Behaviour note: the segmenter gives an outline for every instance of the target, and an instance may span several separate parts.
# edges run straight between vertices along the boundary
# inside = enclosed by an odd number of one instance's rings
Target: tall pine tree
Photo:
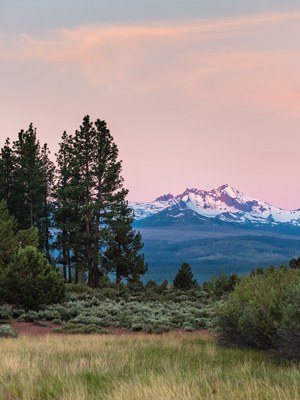
[[[88,286],[93,287],[99,287],[100,277],[104,272],[104,263],[108,264],[108,258],[115,256],[112,251],[109,256],[107,250],[115,241],[117,229],[117,221],[127,227],[127,240],[135,241],[136,254],[143,247],[139,244],[141,240],[139,235],[131,235],[128,223],[128,212],[124,208],[126,204],[125,199],[127,192],[123,187],[123,179],[121,175],[121,163],[118,159],[118,150],[108,129],[105,122],[99,119],[92,123],[89,116],[85,116],[82,124],[72,137],[64,133],[58,156],[59,175],[57,197],[57,221],[60,226],[60,244],[61,258],[65,271],[68,259],[75,272],[84,268],[88,273]],[[144,272],[144,267],[136,267],[136,275]],[[124,250],[119,257],[125,256]],[[120,208],[125,212],[120,214]],[[69,247],[64,243],[68,243]]]
[[[104,266],[107,270],[115,275],[115,283],[119,289],[122,278],[124,278],[128,281],[135,282],[139,281],[141,275],[148,271],[144,260],[144,256],[141,252],[143,245],[141,235],[139,232],[135,232],[132,227],[132,223],[134,219],[132,210],[129,208],[127,202],[123,201],[114,208],[109,224],[111,234],[107,249],[104,255]]]
[[[0,198],[6,201],[10,213],[16,220],[19,229],[27,229],[35,227],[39,228],[40,238],[40,246],[45,252],[50,261],[50,230],[52,193],[52,187],[54,179],[54,165],[49,158],[49,150],[46,144],[42,148],[37,138],[36,130],[31,123],[26,131],[21,130],[16,141],[11,148],[9,139],[7,139],[4,146],[1,150],[0,159]]]

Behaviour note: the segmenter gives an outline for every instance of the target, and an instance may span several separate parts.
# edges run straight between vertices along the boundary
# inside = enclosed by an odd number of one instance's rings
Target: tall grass
[[[1,348],[0,371],[0,399],[45,400],[49,399],[70,400],[192,400],[212,399],[221,400],[294,400],[300,399],[300,370],[295,366],[274,364],[266,353],[244,350],[218,348],[212,339],[201,339],[195,335],[171,333],[162,336],[139,335],[135,336],[68,336],[32,338],[22,337],[15,339],[2,339],[0,343]]]

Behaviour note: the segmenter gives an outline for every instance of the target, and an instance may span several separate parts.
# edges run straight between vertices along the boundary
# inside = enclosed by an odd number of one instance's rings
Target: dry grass
[[[166,335],[158,336],[143,335],[118,337],[114,336],[81,336],[45,337],[35,338],[1,339],[0,380],[0,399],[45,400],[49,399],[70,400],[186,400],[202,400],[206,399],[227,400],[295,400],[300,399],[300,370],[295,366],[274,364],[266,354],[250,351],[218,348],[211,339],[205,339],[186,334],[171,333]]]

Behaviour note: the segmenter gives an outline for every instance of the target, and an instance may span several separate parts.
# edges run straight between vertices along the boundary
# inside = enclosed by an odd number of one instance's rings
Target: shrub
[[[12,318],[12,307],[8,305],[2,305],[0,308],[0,320],[11,320]]]
[[[153,334],[162,334],[169,331],[170,329],[170,328],[164,325],[156,324],[149,324],[151,325],[146,325],[143,330],[148,333]]]
[[[253,274],[245,278],[238,284],[220,313],[219,322],[221,330],[221,341],[228,344],[250,346],[263,349],[274,349],[276,352],[289,357],[300,358],[300,342],[299,338],[300,324],[300,270],[296,270],[280,268],[276,270],[269,270],[261,274]],[[293,342],[293,350],[289,351],[290,347]]]
[[[16,333],[10,325],[6,324],[7,325],[0,325],[0,337],[9,338],[9,337],[14,338],[18,335]]]
[[[51,322],[51,323],[59,325],[62,325],[63,323],[64,322],[60,319],[53,319]]]
[[[62,279],[54,269],[48,265],[47,261],[43,255],[33,246],[29,246],[23,249],[20,249],[14,261],[3,271],[1,282],[1,287],[4,298],[6,302],[23,306],[28,309],[37,309],[42,305],[48,304],[61,301],[64,295],[64,283]]]
[[[236,274],[228,275],[222,273],[213,277],[208,281],[203,283],[203,289],[207,291],[210,295],[211,296],[218,299],[227,294],[233,291],[235,287],[240,280],[241,278],[237,275]]]
[[[66,324],[59,328],[56,328],[52,331],[55,333],[76,334],[109,334],[110,332],[101,329],[95,325],[82,325],[70,324]]]

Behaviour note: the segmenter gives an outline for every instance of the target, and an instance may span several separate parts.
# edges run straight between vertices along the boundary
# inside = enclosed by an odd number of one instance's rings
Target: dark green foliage
[[[0,203],[0,274],[4,267],[8,265],[10,261],[14,258],[18,247],[18,243],[16,239],[15,233],[16,229],[16,222],[14,218],[10,216],[7,207],[6,202],[2,200]]]
[[[94,289],[108,284],[107,271],[116,273],[116,280],[119,287],[123,278],[135,285],[147,269],[143,256],[140,252],[142,248],[141,235],[133,231],[131,225],[133,221],[132,213],[125,199],[128,191],[123,188],[123,179],[121,175],[122,164],[118,159],[118,150],[108,129],[105,121],[98,119],[94,122],[90,121],[89,116],[85,116],[81,125],[74,135],[68,135],[64,132],[57,157],[58,175],[49,157],[50,153],[46,144],[40,145],[36,130],[31,123],[27,130],[21,130],[12,146],[7,138],[0,154],[0,198],[7,202],[8,209],[17,222],[13,233],[3,239],[5,251],[10,256],[3,254],[3,266],[7,265],[16,253],[7,245],[16,228],[20,230],[13,240],[19,249],[29,245],[37,246],[36,227],[38,231],[39,247],[44,253],[50,265],[53,261],[51,253],[51,228],[55,228],[57,233],[56,248],[59,252],[56,264],[61,265],[65,282],[82,282],[88,280],[88,285]],[[7,225],[4,230],[12,231]]]
[[[292,258],[294,259],[290,260],[289,264],[289,268],[294,269],[300,269],[300,257],[296,258]]]
[[[32,246],[38,248],[39,244],[39,233],[37,228],[35,227],[31,227],[33,228],[18,231],[16,235],[16,240],[18,244],[19,248],[24,248],[28,246]]]
[[[10,325],[4,324],[6,325],[0,325],[0,338],[16,338],[17,336],[16,332],[13,329]]]
[[[42,213],[43,194],[41,189],[43,181],[42,169],[40,157],[40,145],[36,135],[36,130],[31,123],[27,131],[21,130],[18,136],[18,140],[13,143],[13,149],[15,160],[15,170],[13,186],[13,201],[12,214],[17,218],[19,229],[27,229],[37,224]]]
[[[283,268],[266,270],[264,273],[253,274],[244,278],[236,287],[234,291],[230,294],[229,299],[220,316],[221,338],[223,342],[232,344],[257,347],[263,349],[272,349],[284,355],[298,359],[300,358],[300,343],[299,339],[300,323],[300,270],[295,270]]]
[[[89,287],[98,288],[103,284],[107,270],[115,272],[117,276],[118,286],[122,277],[135,280],[145,271],[145,263],[142,255],[138,254],[142,247],[140,235],[133,232],[131,227],[132,217],[125,200],[128,191],[123,188],[123,180],[121,176],[121,163],[118,159],[118,150],[104,121],[98,119],[93,123],[87,115],[83,120],[82,124],[72,137],[64,132],[57,160],[59,171],[59,177],[56,192],[57,204],[55,212],[56,225],[59,230],[56,246],[60,252],[59,262],[63,267],[65,281],[72,282],[72,276],[71,271],[75,271],[75,283],[79,282],[79,273],[87,270]]]
[[[208,281],[203,283],[203,289],[207,291],[210,295],[216,298],[220,298],[225,295],[233,291],[236,285],[240,280],[241,279],[237,274],[225,275],[223,273],[213,277]]]
[[[62,300],[64,295],[64,285],[63,281],[56,271],[52,267],[48,265],[47,261],[41,253],[34,247],[30,246],[19,250],[15,259],[9,266],[4,269],[0,283],[4,301],[8,303],[23,306],[28,309],[38,309],[42,305],[58,302]]]
[[[147,266],[144,260],[144,255],[139,253],[143,247],[141,240],[141,235],[132,229],[133,215],[132,211],[128,206],[126,202],[122,202],[118,206],[114,207],[114,211],[109,221],[110,229],[110,238],[108,242],[108,248],[105,253],[103,265],[106,270],[114,273],[116,277],[116,284],[119,289],[122,277],[126,279],[131,283],[138,282],[141,275],[147,271]]]
[[[13,197],[14,193],[14,182],[16,163],[15,156],[13,151],[11,147],[9,139],[6,139],[5,146],[1,149],[0,160],[0,199],[5,200],[9,207],[9,211],[12,212],[12,210],[15,200]]]
[[[6,200],[9,211],[16,220],[19,229],[24,230],[34,227],[38,227],[39,231],[39,242],[40,246],[45,252],[50,260],[49,250],[50,234],[49,235],[50,223],[51,204],[50,198],[54,181],[54,165],[49,159],[49,151],[46,144],[41,147],[36,134],[36,130],[31,123],[26,131],[21,130],[18,136],[18,140],[14,142],[12,148],[8,139],[1,150],[0,159],[0,199]]]
[[[177,273],[173,282],[173,284],[176,289],[184,290],[188,290],[192,288],[196,285],[196,281],[193,279],[193,275],[192,270],[189,264],[187,263],[183,263],[181,267],[179,269]]]

